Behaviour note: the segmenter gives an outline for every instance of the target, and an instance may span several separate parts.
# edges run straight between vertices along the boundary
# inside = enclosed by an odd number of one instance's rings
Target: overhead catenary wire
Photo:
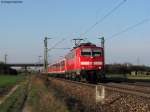
[[[147,18],[143,20],[131,26],[130,26],[123,30],[119,32],[114,34],[107,39],[105,40],[109,40],[115,38],[123,33],[124,33],[139,26],[149,21],[150,21],[150,18]]]
[[[122,1],[116,6],[105,15],[100,19],[97,21],[83,33],[79,35],[81,36],[79,37],[81,37],[90,31],[98,24],[104,20],[115,11],[128,0],[124,0]],[[58,44],[62,43],[65,39],[64,38],[55,44],[54,43],[54,47],[53,45],[50,49],[47,50],[51,50],[55,48]]]
[[[98,24],[102,22],[109,16],[114,12],[128,0],[124,0],[122,1],[116,6],[105,15],[100,19],[97,21],[91,26],[86,30],[85,31],[85,32],[80,34],[80,38],[81,37],[89,32]]]
[[[67,49],[72,49],[67,47],[63,48],[56,48],[57,46],[68,39],[67,37],[71,37],[69,35],[65,38],[63,38],[52,46],[52,47],[49,48],[48,51],[55,49],[62,49],[66,50]]]
[[[62,38],[61,40],[56,43],[50,48],[48,50],[56,49],[55,48],[56,46],[61,43],[66,39]]]

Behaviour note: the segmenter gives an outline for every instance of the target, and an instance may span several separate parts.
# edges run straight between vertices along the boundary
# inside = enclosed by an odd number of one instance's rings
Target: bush
[[[14,69],[10,68],[8,65],[1,63],[0,64],[0,74],[6,74],[17,75],[19,73]]]

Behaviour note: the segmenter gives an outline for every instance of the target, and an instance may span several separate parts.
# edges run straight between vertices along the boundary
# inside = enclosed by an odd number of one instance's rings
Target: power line
[[[84,33],[80,34],[80,37],[84,35],[90,31],[98,24],[104,20],[109,16],[115,11],[128,0],[124,0],[121,2],[115,7],[111,10],[99,20],[95,22],[92,26],[87,29]]]
[[[66,39],[62,38],[61,40],[56,43],[49,49],[48,50],[56,49],[55,48],[56,46],[61,43]]]
[[[130,26],[123,30],[119,32],[114,34],[107,39],[108,40],[112,39],[118,36],[118,35],[122,35],[121,34],[126,32],[139,26],[149,21],[150,21],[150,18],[146,18],[148,19],[145,19],[131,26]]]

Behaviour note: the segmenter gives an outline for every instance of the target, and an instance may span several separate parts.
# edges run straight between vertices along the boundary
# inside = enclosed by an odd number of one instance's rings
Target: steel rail
[[[67,82],[72,83],[83,85],[85,86],[96,87],[96,84],[93,84],[85,82],[80,82],[66,79],[60,78],[49,77],[48,79],[56,79]]]
[[[84,82],[80,82],[69,80],[64,79],[60,78],[49,77],[48,79],[51,80],[51,79],[60,80],[65,82],[78,84],[81,85],[90,87],[94,88],[103,86],[106,90],[109,90],[122,93],[134,95],[146,98],[150,98],[150,88],[146,87],[148,88],[144,90],[144,89],[142,90],[140,89],[141,87],[133,85],[126,84],[116,83],[103,83],[93,84]]]
[[[147,87],[149,87],[150,89],[150,83],[146,82],[135,82],[133,83],[121,83],[124,84],[136,86]]]
[[[99,83],[100,86],[104,86],[105,88],[106,89],[119,92],[129,94],[135,95],[147,98],[150,98],[150,88],[145,88],[142,90],[141,91],[141,87],[132,85],[133,86],[126,84],[128,85],[123,84],[125,85],[122,84],[110,83],[107,84]]]

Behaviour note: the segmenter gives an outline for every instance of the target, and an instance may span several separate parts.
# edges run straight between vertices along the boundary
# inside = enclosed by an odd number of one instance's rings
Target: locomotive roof
[[[76,48],[84,46],[89,46],[96,47],[96,45],[91,43],[81,43],[81,44],[73,48]]]

